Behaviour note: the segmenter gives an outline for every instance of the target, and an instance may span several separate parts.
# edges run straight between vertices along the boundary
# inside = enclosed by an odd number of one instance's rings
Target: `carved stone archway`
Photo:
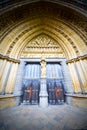
[[[21,93],[21,87],[22,83],[22,79],[23,71],[21,72],[20,66],[22,69],[25,67],[26,59],[24,63],[22,58],[26,58],[28,61],[28,58],[32,59],[40,58],[38,59],[43,59],[47,60],[47,58],[54,59],[54,61],[56,57],[58,59],[66,58],[66,61],[60,63],[64,72],[65,81],[69,82],[65,82],[69,88],[67,92],[66,97],[70,99],[69,102],[72,99],[74,103],[74,95],[78,98],[78,94],[83,97],[87,92],[87,11],[86,7],[87,3],[86,0],[76,0],[78,1],[73,0],[69,1],[70,0],[44,0],[46,1],[40,0],[24,0],[20,1],[20,0],[15,1],[9,0],[5,0],[2,2],[0,17],[0,35],[1,33],[0,42],[0,67],[2,68],[0,74],[0,94],[14,94],[13,97],[19,95],[20,97]],[[71,76],[71,80],[68,79],[67,80],[67,75],[66,70],[69,69],[70,74],[69,78]],[[72,87],[70,86],[74,86],[73,87],[74,94],[68,93]],[[18,78],[18,74],[20,78],[15,84],[15,79]],[[69,83],[72,79],[72,84]],[[16,94],[14,90],[18,90],[16,92]],[[81,100],[85,101],[83,98]],[[43,75],[45,75],[44,72]],[[15,88],[13,87],[16,86]]]

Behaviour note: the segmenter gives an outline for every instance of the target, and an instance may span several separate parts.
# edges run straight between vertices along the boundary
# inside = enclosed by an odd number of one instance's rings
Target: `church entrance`
[[[39,63],[35,62],[37,63],[31,62],[33,63],[26,62],[25,69],[24,77],[23,82],[23,102],[30,104],[39,104],[40,95],[41,87],[41,80],[44,79],[46,81],[44,85],[46,86],[46,90],[48,95],[47,99],[49,104],[62,104],[64,101],[64,92],[63,79],[63,75],[61,66],[60,62],[58,63],[59,62],[54,63],[56,62],[46,62],[44,67],[46,68],[43,70],[47,72],[44,72],[45,76],[44,78],[42,77],[41,76],[43,67],[42,69],[43,64],[42,66],[41,64],[43,63],[37,62]],[[44,92],[44,87],[43,90]]]

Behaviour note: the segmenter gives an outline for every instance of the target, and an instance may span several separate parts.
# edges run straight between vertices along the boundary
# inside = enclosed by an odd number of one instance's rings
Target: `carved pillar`
[[[3,59],[0,59],[0,68],[1,68],[3,63]]]
[[[72,80],[73,85],[73,89],[75,93],[81,93],[81,90],[79,81],[77,73],[75,68],[74,63],[68,63],[69,68]]]
[[[85,71],[83,65],[83,63],[82,65],[80,60],[76,62],[77,68],[78,68],[78,72],[80,79],[79,79],[81,83],[82,91],[83,93],[87,92],[87,73],[85,74],[86,69]]]
[[[84,59],[79,61],[81,61],[81,64],[83,68],[85,74],[86,82],[85,92],[87,93],[87,58]]]
[[[5,69],[5,65],[6,67],[7,60],[3,60],[3,62],[1,66],[0,66],[2,69],[0,71],[0,80],[2,77],[3,72]]]
[[[15,79],[18,66],[18,63],[12,63],[11,71],[10,71],[7,84],[6,86],[5,93],[13,93],[13,90]]]
[[[73,89],[71,80],[69,71],[68,66],[66,63],[66,61],[62,61],[61,63],[62,67],[62,70],[64,78],[64,84],[65,92],[68,93],[73,93]]]
[[[46,82],[46,62],[43,58],[41,61],[41,80],[40,93],[39,95],[40,99],[40,106],[43,107],[47,107],[48,105],[48,96]]]
[[[87,82],[87,62],[86,64],[85,60],[80,60],[80,63],[83,70],[84,75],[86,79]]]
[[[0,80],[1,90],[1,94],[5,94],[5,90],[7,83],[9,75],[11,69],[12,63],[7,61],[5,64],[4,69],[3,67],[3,72],[2,76]]]
[[[81,59],[81,64],[82,64],[85,70],[86,76],[87,78],[87,59],[83,59],[82,61]]]
[[[23,95],[22,89],[23,77],[24,73],[25,63],[24,61],[20,61],[20,64],[19,64],[17,73],[16,80],[14,88],[14,95],[16,99],[17,104],[18,106],[21,102],[20,103],[21,97],[22,93]]]
[[[77,66],[77,62],[74,61],[74,64],[77,75],[79,80],[80,86],[82,93],[85,93],[83,84],[80,74],[81,74],[81,70],[79,66]],[[80,71],[80,72],[79,73],[79,71]]]

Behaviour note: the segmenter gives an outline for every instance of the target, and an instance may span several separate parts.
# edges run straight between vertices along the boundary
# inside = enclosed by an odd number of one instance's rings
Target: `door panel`
[[[23,83],[23,102],[29,103],[32,104],[38,104],[39,102],[39,98],[40,84],[40,64],[38,63],[29,63],[31,64],[27,64],[25,68],[25,71]]]
[[[48,96],[48,100],[49,104],[60,104],[64,102],[64,96],[63,81],[63,77],[62,72],[61,65],[57,63],[48,63],[47,66],[47,86]]]
[[[28,84],[27,82],[27,86],[24,87],[23,98],[24,101],[31,104],[38,104],[39,102],[39,97],[40,85],[40,81],[38,80],[33,80],[35,79],[32,80],[28,81],[30,80],[26,81],[30,83]]]

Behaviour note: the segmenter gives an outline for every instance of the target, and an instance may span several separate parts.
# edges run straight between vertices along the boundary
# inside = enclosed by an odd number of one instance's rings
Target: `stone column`
[[[81,80],[82,78],[82,74],[83,72],[84,80],[81,81],[84,81],[83,86],[84,84],[84,90],[86,94],[87,92],[87,68],[84,64],[83,60],[80,59],[79,61],[82,71],[81,76]]]
[[[20,64],[19,64],[16,78],[14,89],[14,94],[16,101],[17,105],[20,105],[21,101],[21,95],[23,94],[22,90],[23,78],[24,73],[25,63],[24,61],[20,61]]]
[[[82,60],[80,59],[79,61],[81,65],[84,75],[86,79],[87,82],[87,65],[84,61],[86,60]]]
[[[85,93],[83,84],[82,80],[80,76],[80,72],[81,68],[80,70],[79,66],[77,66],[77,62],[74,61],[74,64],[77,75],[80,83],[80,86],[82,93]]]
[[[80,82],[80,86],[83,94],[85,94],[85,89],[87,85],[87,82],[83,71],[82,67],[80,63],[80,61],[76,61],[78,62],[75,62],[76,70],[77,68],[78,77]]]
[[[3,60],[3,62],[1,66],[2,69],[0,71],[0,79],[1,79],[6,66],[7,60]]]
[[[12,63],[11,71],[10,71],[7,83],[5,91],[5,93],[9,93],[7,94],[11,93],[9,94],[13,93],[14,84],[17,70],[18,68],[18,63]]]
[[[0,59],[0,68],[1,68],[4,60],[2,59]]]
[[[48,96],[46,82],[46,62],[43,58],[41,61],[41,79],[40,92],[39,96],[40,98],[40,106],[43,107],[47,107],[48,105]]]
[[[5,76],[3,77],[5,69],[7,64],[7,60],[3,60],[1,65],[0,66],[1,67],[0,72],[0,94],[2,94],[3,84],[3,82],[5,78]]]
[[[61,62],[62,68],[64,79],[64,84],[65,92],[68,93],[73,93],[72,81],[71,80],[69,71],[68,66],[66,63],[66,61],[63,61]]]
[[[86,75],[87,77],[87,59],[83,59],[82,61],[81,59],[81,63],[84,67]]]
[[[40,106],[43,107],[47,107],[48,105],[48,96],[46,84],[46,78],[41,78],[41,82],[40,91],[39,98],[40,96]]]
[[[70,63],[68,63],[69,68],[72,80],[73,84],[73,87],[74,93],[81,93],[81,89],[80,84],[77,73],[75,67],[74,63],[72,62]]]
[[[4,67],[3,73],[1,79],[0,80],[1,90],[1,94],[5,94],[5,90],[8,80],[9,74],[11,69],[12,63],[8,61],[7,61],[5,66]]]

